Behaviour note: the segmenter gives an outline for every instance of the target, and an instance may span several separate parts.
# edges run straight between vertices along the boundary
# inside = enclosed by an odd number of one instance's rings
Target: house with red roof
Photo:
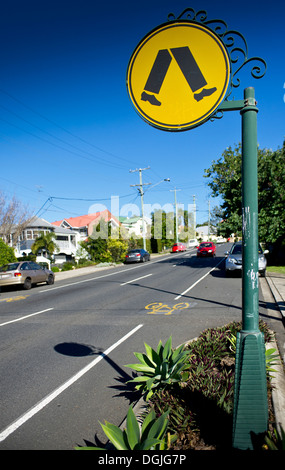
[[[120,224],[119,220],[107,209],[99,212],[75,217],[66,218],[62,220],[58,221],[52,222],[52,226],[53,225],[67,229],[73,230],[79,234],[79,241],[85,240],[92,235],[94,229],[100,222],[102,220],[105,222],[110,222],[112,228],[119,228]]]

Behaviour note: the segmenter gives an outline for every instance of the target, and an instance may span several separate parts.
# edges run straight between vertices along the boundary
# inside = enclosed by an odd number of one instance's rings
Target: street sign
[[[136,110],[143,119],[153,126],[168,131],[183,131],[200,125],[209,119],[224,99],[229,84],[231,68],[227,50],[222,41],[215,33],[206,26],[190,21],[175,21],[161,25],[149,33],[138,45],[134,51],[129,62],[127,72],[127,87],[130,98]]]

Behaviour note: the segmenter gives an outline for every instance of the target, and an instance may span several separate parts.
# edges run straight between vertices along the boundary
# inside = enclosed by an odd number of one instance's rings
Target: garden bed
[[[170,411],[169,417],[168,432],[176,437],[169,449],[176,450],[230,450],[232,446],[232,424],[234,393],[235,355],[229,338],[241,329],[241,323],[232,323],[220,328],[205,330],[195,341],[190,342],[185,346],[189,352],[189,365],[183,374],[184,378],[182,382],[155,392],[150,399],[147,405],[147,411],[153,408],[157,416],[168,410]],[[272,403],[270,380],[268,376],[267,381],[268,394],[269,430],[272,434],[275,426],[275,420]],[[265,342],[270,342],[272,335],[265,322],[260,322],[260,329],[264,334]],[[257,449],[265,448],[264,436],[260,436],[260,440],[254,444]]]

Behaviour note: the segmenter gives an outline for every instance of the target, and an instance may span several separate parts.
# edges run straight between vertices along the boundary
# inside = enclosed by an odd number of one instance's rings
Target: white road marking
[[[147,277],[152,276],[152,273],[132,280],[126,282],[119,285],[123,286],[127,284],[135,282],[139,280]]]
[[[40,411],[59,395],[95,366],[99,362],[112,351],[132,335],[141,328],[144,324],[140,324],[132,330],[111,346],[104,352],[89,364],[82,369],[76,374],[63,384],[42,400],[10,425],[0,433],[0,442],[4,441],[7,437],[15,431],[22,425]]]
[[[123,272],[129,271],[134,269],[138,269],[146,266],[145,262],[144,264],[137,265],[133,267],[129,267],[124,271],[118,271],[95,277],[78,281],[63,285],[60,286],[50,287],[47,289],[38,292],[41,293],[47,293],[54,290],[63,288],[71,286],[78,284],[92,281],[114,275],[120,274]],[[160,258],[156,260],[151,260],[149,264],[153,264],[161,262],[171,257],[172,257],[171,253],[170,255]]]
[[[53,308],[50,308],[37,312],[12,320],[9,321],[4,323],[0,324],[0,328],[1,327],[8,324],[20,321],[33,316],[38,315],[45,312],[52,310],[53,310]]]
[[[187,289],[175,298],[176,301],[178,299],[188,292],[193,288],[201,281],[206,277],[222,262],[224,258],[223,259],[219,261],[215,267],[214,267],[203,276],[199,279],[192,285]]]

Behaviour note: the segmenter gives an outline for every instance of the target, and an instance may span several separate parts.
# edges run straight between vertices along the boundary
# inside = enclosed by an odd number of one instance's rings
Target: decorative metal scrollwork
[[[253,78],[258,79],[262,78],[265,75],[267,66],[264,59],[257,57],[248,58],[248,47],[245,39],[243,35],[237,31],[233,30],[228,30],[227,24],[222,20],[217,19],[207,20],[207,13],[204,9],[197,12],[191,8],[186,8],[177,18],[172,12],[168,16],[168,21],[185,20],[196,22],[206,26],[212,30],[220,39],[223,43],[228,51],[229,59],[231,63],[231,74],[230,81],[225,100],[228,100],[234,88],[240,87],[240,80],[237,76],[240,71],[248,64],[252,63],[251,74]]]

